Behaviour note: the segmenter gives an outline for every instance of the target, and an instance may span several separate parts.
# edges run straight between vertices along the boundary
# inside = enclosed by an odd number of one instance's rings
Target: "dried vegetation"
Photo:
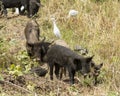
[[[83,80],[83,77],[76,73],[76,83],[73,87],[69,85],[68,76],[61,81],[57,80],[50,81],[48,73],[45,77],[39,77],[34,74],[28,73],[31,67],[39,66],[39,64],[33,60],[28,57],[26,52],[25,45],[24,29],[26,24],[29,19],[25,16],[17,16],[9,11],[8,18],[0,17],[0,69],[1,73],[0,76],[0,80],[5,81],[0,83],[0,92],[1,96],[22,96],[20,95],[29,96],[86,96],[119,96],[120,92],[120,47],[119,49],[120,43],[120,2],[117,0],[41,0],[41,2],[44,6],[40,10],[36,18],[40,26],[39,25],[41,32],[41,36],[45,36],[49,42],[50,41],[57,39],[54,35],[52,31],[52,24],[51,17],[55,17],[57,21],[57,24],[60,30],[62,35],[62,39],[66,41],[72,50],[75,45],[81,45],[89,50],[89,55],[95,55],[94,60],[97,64],[103,62],[104,64],[99,77],[100,82],[97,86],[93,86],[90,79],[86,80],[87,81]],[[75,9],[79,11],[79,14],[75,17],[67,18],[68,13],[70,9]],[[7,83],[9,80],[10,84]]]

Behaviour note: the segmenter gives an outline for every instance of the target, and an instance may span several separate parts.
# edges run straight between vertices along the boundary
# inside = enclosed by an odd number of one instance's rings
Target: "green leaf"
[[[10,68],[8,69],[10,70],[14,70],[15,68],[15,64],[11,64]]]

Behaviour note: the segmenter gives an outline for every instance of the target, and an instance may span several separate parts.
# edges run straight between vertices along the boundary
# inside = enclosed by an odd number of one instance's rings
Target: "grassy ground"
[[[74,86],[70,86],[67,81],[59,81],[55,79],[53,82],[49,80],[49,75],[45,77],[41,77],[27,76],[32,78],[33,80],[29,80],[25,79],[26,85],[22,86],[33,93],[36,92],[38,96],[119,96],[120,92],[120,81],[119,83],[120,77],[120,47],[119,49],[120,43],[120,2],[117,0],[105,0],[102,2],[94,2],[95,0],[57,0],[40,0],[44,6],[39,10],[37,20],[40,26],[41,36],[45,36],[49,42],[50,41],[57,39],[53,33],[53,29],[52,22],[50,18],[52,17],[56,18],[56,22],[60,30],[62,35],[62,39],[66,41],[69,45],[72,50],[75,45],[81,45],[89,50],[89,56],[95,55],[94,60],[97,64],[103,62],[104,64],[102,71],[100,75],[101,83],[96,86],[92,86],[88,87],[87,84],[83,83],[83,77],[76,76],[76,83]],[[17,16],[9,11],[8,17],[10,18],[8,19],[0,17],[0,62],[1,70],[0,79],[3,78],[5,79],[5,73],[10,74],[16,78],[16,76],[23,75],[27,72],[30,67],[34,65],[34,66],[39,64],[28,58],[25,48],[25,44],[24,29],[29,18],[25,16]],[[12,87],[8,87],[8,84],[2,87],[0,86],[1,91],[1,96],[8,96],[12,94],[20,96],[23,94],[25,94],[20,91],[12,90]],[[79,14],[75,17],[66,18],[70,9],[74,9],[79,11]],[[31,93],[27,96],[34,96]],[[7,67],[7,69],[3,70],[3,67]],[[35,80],[37,82],[32,82]],[[37,89],[35,88],[37,85]]]

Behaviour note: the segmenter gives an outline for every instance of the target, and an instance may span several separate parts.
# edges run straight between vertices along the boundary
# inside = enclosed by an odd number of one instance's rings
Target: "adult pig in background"
[[[30,0],[29,3],[29,8],[28,17],[32,17],[34,15],[38,13],[36,12],[38,12],[41,5],[41,4],[40,0]]]
[[[1,3],[2,1],[3,8],[1,14],[5,13],[4,14],[6,17],[7,15],[7,8],[18,8],[19,9],[19,13],[22,14],[23,14],[26,9],[28,17],[32,17],[33,15],[37,14],[38,11],[40,6],[41,6],[41,4],[40,0],[0,0]],[[24,10],[21,10],[22,5],[24,8]]]
[[[39,26],[37,22],[35,21],[37,20],[31,20],[27,22],[26,26],[24,31],[26,40],[26,46],[27,52],[30,57],[34,56],[34,52],[33,52],[31,44],[33,45],[39,42],[40,32]]]
[[[26,7],[30,6],[29,5],[29,0],[0,0],[0,2],[2,2],[3,9],[2,10],[1,14],[5,14],[3,15],[7,16],[7,8],[18,8],[19,9],[19,13],[22,14],[22,12],[20,8],[23,6]]]

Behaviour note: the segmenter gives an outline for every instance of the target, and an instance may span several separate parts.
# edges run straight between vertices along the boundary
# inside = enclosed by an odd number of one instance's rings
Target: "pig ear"
[[[32,47],[35,45],[33,44],[27,43],[27,46]]]
[[[103,64],[102,62],[99,66],[99,70],[103,65]]]
[[[88,62],[92,61],[92,58],[95,56],[94,55],[90,57],[85,58],[87,59],[87,63]]]
[[[45,48],[46,47],[42,46],[42,50],[45,54]]]
[[[54,46],[54,42],[56,41],[52,41],[52,43],[51,41],[48,47],[50,48],[53,44]]]

